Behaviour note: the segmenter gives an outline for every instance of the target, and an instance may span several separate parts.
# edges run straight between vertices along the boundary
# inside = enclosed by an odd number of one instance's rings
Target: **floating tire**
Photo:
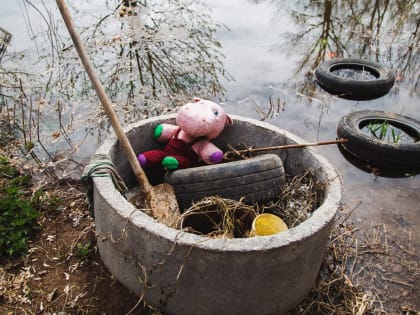
[[[172,185],[176,194],[180,208],[184,209],[189,208],[194,201],[198,201],[207,196],[218,196],[225,198],[236,200],[243,198],[245,203],[264,202],[275,198],[280,195],[281,188],[285,182],[285,173],[282,161],[277,154],[264,154],[249,159],[218,164],[178,170],[168,173],[165,177],[165,182]]]
[[[420,169],[420,122],[412,118],[394,113],[389,113],[381,111],[365,110],[367,111],[358,111],[350,113],[342,117],[337,126],[337,137],[348,139],[345,143],[341,144],[342,148],[354,156],[371,164],[371,166],[386,169],[407,169],[416,170]],[[362,130],[365,127],[370,123],[380,124],[386,121],[390,127],[398,128],[411,138],[409,142],[401,142],[395,143],[377,139]]]
[[[358,59],[346,58],[339,58],[337,59],[332,59],[324,62],[319,65],[315,72],[316,79],[321,87],[332,94],[348,99],[359,100],[367,100],[377,98],[387,94],[394,84],[395,78],[394,74],[388,69],[382,65],[377,63]],[[358,70],[366,71],[374,78],[370,80],[363,80],[355,78],[351,78],[344,77],[333,72],[343,69]]]

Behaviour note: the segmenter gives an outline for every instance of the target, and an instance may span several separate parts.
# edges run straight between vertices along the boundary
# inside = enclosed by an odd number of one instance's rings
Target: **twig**
[[[310,143],[299,143],[286,145],[276,146],[257,148],[253,148],[251,147],[246,149],[240,150],[238,150],[231,148],[232,150],[225,152],[224,157],[225,160],[231,160],[235,158],[235,157],[239,157],[243,154],[250,153],[263,152],[268,151],[285,149],[294,148],[301,148],[311,146],[316,146],[334,144],[340,144],[344,143],[348,141],[349,140],[341,138],[336,140],[322,141]]]
[[[394,279],[386,277],[382,275],[380,275],[383,280],[391,282],[397,284],[401,285],[406,286],[412,289],[414,286],[411,284],[407,283],[403,281],[401,281]]]

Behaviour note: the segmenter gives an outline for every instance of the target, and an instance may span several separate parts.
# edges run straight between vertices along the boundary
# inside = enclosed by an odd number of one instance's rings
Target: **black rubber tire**
[[[325,61],[318,66],[315,72],[315,76],[317,81],[321,87],[332,94],[348,99],[357,100],[367,100],[377,98],[387,94],[394,84],[395,78],[394,74],[388,69],[382,65],[377,63],[358,59],[346,58],[338,58]],[[373,80],[360,80],[347,78],[334,74],[333,70],[345,69],[366,70],[377,78]]]
[[[185,209],[190,207],[193,201],[197,201],[207,196],[218,196],[235,200],[240,200],[243,196],[246,203],[263,202],[276,198],[280,195],[281,188],[285,182],[285,173],[282,161],[277,154],[263,154],[249,159],[199,167],[178,170],[168,173],[165,177],[165,182],[172,185],[177,196],[178,202],[181,209]]]
[[[353,112],[343,116],[340,120],[337,126],[337,137],[349,140],[341,145],[345,150],[360,159],[368,162],[373,167],[388,169],[399,169],[416,170],[420,168],[420,122],[412,118],[394,113],[389,113],[381,111],[366,110]],[[390,125],[400,129],[410,136],[414,142],[406,143],[392,143],[373,138],[361,130],[370,122],[380,123],[387,120]]]

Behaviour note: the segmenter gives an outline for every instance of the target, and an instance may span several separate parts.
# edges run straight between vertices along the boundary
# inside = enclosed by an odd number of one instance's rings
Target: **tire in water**
[[[340,146],[354,156],[371,164],[371,166],[386,169],[401,169],[416,170],[420,169],[420,122],[412,118],[394,113],[381,111],[368,110],[364,111],[356,111],[343,116],[340,120],[337,126],[337,136],[349,140]],[[390,128],[397,128],[404,132],[404,136],[410,138],[409,141],[399,142],[395,143],[375,138],[367,132],[361,130],[369,125],[369,123],[380,124],[386,122]]]
[[[382,65],[377,63],[358,59],[346,58],[338,58],[325,61],[319,65],[315,72],[316,79],[321,87],[330,93],[346,99],[359,100],[368,100],[380,97],[388,93],[394,84],[395,78],[394,74],[388,69]],[[336,74],[335,71],[344,70],[342,69],[347,69],[359,71],[364,71],[368,73],[372,79],[364,80],[356,78],[346,77]]]

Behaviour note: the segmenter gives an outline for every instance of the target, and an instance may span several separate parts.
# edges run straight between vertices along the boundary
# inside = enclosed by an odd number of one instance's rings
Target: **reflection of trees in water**
[[[183,0],[119,1],[113,0],[101,4],[101,12],[109,12],[98,20],[92,19],[93,12],[87,12],[80,8],[74,9],[74,18],[85,45],[103,84],[123,117],[128,121],[133,120],[135,116],[158,114],[158,104],[174,105],[179,101],[183,101],[197,95],[214,99],[224,93],[224,88],[218,80],[223,77],[230,79],[223,66],[219,43],[214,37],[219,26],[213,22],[206,8],[198,3],[192,5]],[[44,4],[38,7],[28,0],[24,0],[26,10],[33,10],[26,20],[30,23],[30,15],[34,13],[42,18],[45,23],[45,29],[39,34],[32,34],[36,42],[39,57],[38,70],[47,71],[47,77],[38,74],[37,91],[45,97],[60,97],[70,102],[96,102],[95,94],[74,49],[60,18],[56,18]],[[14,62],[16,67],[23,66],[18,59],[25,55],[19,54]],[[25,84],[28,76],[22,76],[23,88],[28,88],[31,84]],[[20,71],[28,74],[33,68]],[[108,7],[112,3],[116,4],[114,8]],[[6,81],[15,79],[4,77]]]
[[[411,93],[420,94],[418,69],[420,65],[419,48],[419,5],[417,0],[345,0],[301,1],[292,4],[286,1],[270,0],[250,0],[256,4],[269,1],[281,11],[287,5],[291,15],[295,22],[301,28],[298,32],[288,35],[288,41],[284,45],[288,50],[304,52],[296,73],[305,73],[308,78],[302,85],[300,89],[307,93],[313,88],[312,72],[325,58],[344,57],[362,58],[390,65],[397,73],[397,79],[407,84]]]
[[[222,95],[225,90],[218,79],[231,77],[224,70],[219,42],[214,37],[220,25],[215,24],[204,6],[197,2],[193,4],[184,0],[114,1],[92,1],[72,4],[75,22],[102,83],[112,100],[116,111],[122,121],[129,123],[145,117],[162,113],[194,96],[214,98]],[[0,65],[1,85],[0,95],[15,114],[15,108],[22,108],[21,119],[13,115],[13,123],[25,133],[25,128],[36,129],[25,134],[38,134],[38,142],[61,142],[64,137],[70,145],[70,135],[82,134],[81,130],[100,133],[108,123],[99,102],[60,18],[55,17],[54,10],[48,9],[43,1],[38,6],[29,0],[24,0],[28,26],[33,18],[42,17],[45,29],[38,34],[32,33],[38,53],[37,71],[20,60],[26,56],[21,52],[8,56],[8,62]],[[94,2],[103,13],[99,21],[94,12],[83,10],[83,6]],[[25,123],[25,119],[31,119],[31,124]]]
[[[172,0],[156,1],[124,1],[119,4],[115,11],[105,16],[98,22],[84,31],[83,35],[109,95],[123,105],[124,110],[130,114],[124,116],[128,120],[133,119],[133,113],[146,114],[156,114],[163,109],[155,106],[163,104],[170,105],[190,98],[194,95],[211,98],[217,97],[225,91],[219,81],[222,76],[229,77],[224,71],[219,50],[220,45],[214,37],[218,26],[213,23],[209,15],[201,13],[206,9],[199,5],[189,6],[182,0]],[[67,81],[80,78],[79,68],[75,69],[71,63],[62,65],[70,69],[63,78]]]

